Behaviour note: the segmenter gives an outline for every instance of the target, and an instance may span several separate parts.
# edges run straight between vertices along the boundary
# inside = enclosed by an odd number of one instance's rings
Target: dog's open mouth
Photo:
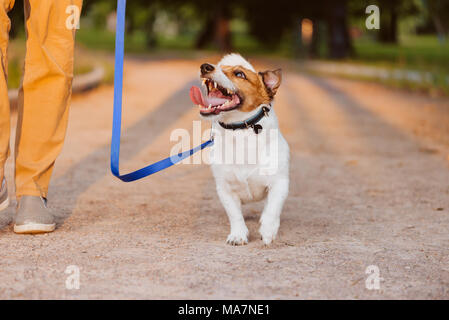
[[[205,85],[207,93],[206,97],[204,97],[201,91],[197,86],[193,86],[190,91],[190,97],[194,104],[198,105],[200,108],[200,113],[205,116],[215,114],[219,114],[220,112],[233,110],[238,107],[241,103],[241,99],[238,94],[231,91],[221,86],[216,82],[210,79],[204,79],[203,84]]]

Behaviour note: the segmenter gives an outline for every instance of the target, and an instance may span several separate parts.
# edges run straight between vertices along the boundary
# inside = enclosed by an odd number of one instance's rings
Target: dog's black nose
[[[202,74],[204,75],[211,72],[215,69],[213,65],[206,63],[205,63],[201,65],[200,69]]]

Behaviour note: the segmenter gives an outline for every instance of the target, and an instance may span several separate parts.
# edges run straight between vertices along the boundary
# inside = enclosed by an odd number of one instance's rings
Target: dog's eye
[[[235,76],[243,79],[246,79],[246,75],[242,72],[241,71],[237,71],[233,74],[235,74]]]

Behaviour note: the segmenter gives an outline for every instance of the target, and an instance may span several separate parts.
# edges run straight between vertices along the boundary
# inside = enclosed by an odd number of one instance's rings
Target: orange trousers
[[[16,195],[19,199],[22,195],[42,196],[46,198],[51,176],[55,161],[63,146],[66,133],[73,75],[75,31],[77,23],[75,15],[81,11],[82,0],[24,0],[26,33],[26,53],[24,67],[24,74],[19,92],[18,113],[15,148],[15,175]],[[0,69],[0,184],[4,174],[4,166],[9,153],[10,127],[10,109],[7,85],[7,52],[9,33],[11,23],[7,14],[14,5],[14,0],[0,0],[0,56],[1,60]]]

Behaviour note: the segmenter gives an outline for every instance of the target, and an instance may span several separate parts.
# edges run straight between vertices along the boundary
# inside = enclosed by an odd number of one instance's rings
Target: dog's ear
[[[276,70],[272,71],[259,72],[259,74],[267,90],[267,91],[271,97],[274,97],[281,83],[282,77],[282,72],[281,68]]]

